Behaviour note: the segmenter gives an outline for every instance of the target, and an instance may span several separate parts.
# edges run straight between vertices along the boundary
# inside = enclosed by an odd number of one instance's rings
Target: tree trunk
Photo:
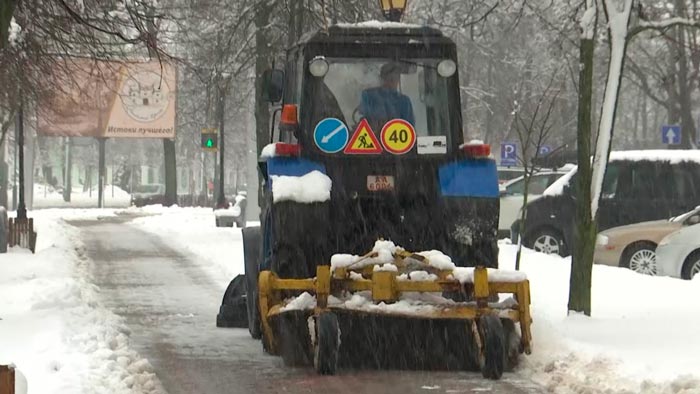
[[[641,133],[639,137],[644,143],[643,148],[647,148],[648,144],[648,115],[647,94],[641,94],[642,98],[641,117],[642,122],[641,123]]]
[[[255,17],[256,35],[255,39],[256,43],[255,82],[255,100],[256,152],[256,158],[259,158],[263,148],[269,143],[271,137],[269,133],[270,127],[270,118],[269,103],[262,99],[263,95],[262,75],[272,64],[274,57],[274,51],[271,34],[270,30],[268,26],[273,9],[275,8],[276,2],[271,2],[265,3],[261,2],[256,7]],[[262,189],[258,186],[258,204],[262,203]],[[262,185],[262,175],[258,170],[258,185]]]
[[[169,206],[177,204],[177,175],[175,139],[164,139],[163,138],[165,183],[165,205]]]
[[[682,26],[677,26],[677,42],[676,46],[678,63],[678,81],[681,127],[681,143],[680,147],[684,149],[691,149],[694,145],[694,138],[696,134],[695,126],[692,114],[692,106],[688,76],[689,71],[686,50],[685,28]],[[683,0],[676,0],[676,6],[680,10],[684,10]]]
[[[578,106],[577,137],[577,154],[578,168],[575,188],[576,208],[574,237],[568,306],[568,310],[580,312],[590,315],[591,311],[591,286],[593,250],[589,245],[594,245],[596,232],[596,225],[591,216],[591,180],[592,174],[590,156],[591,158],[591,136],[592,124],[591,119],[594,53],[594,38],[586,38],[582,37],[580,41],[580,62]]]
[[[163,139],[164,174],[165,182],[164,206],[169,206],[177,204],[177,170],[176,147],[175,139]],[[154,18],[155,12],[154,7],[148,7],[147,28],[150,35],[157,40],[158,32]],[[149,45],[148,49],[150,58],[153,59],[156,55],[153,48]],[[177,139],[177,129],[176,134]]]

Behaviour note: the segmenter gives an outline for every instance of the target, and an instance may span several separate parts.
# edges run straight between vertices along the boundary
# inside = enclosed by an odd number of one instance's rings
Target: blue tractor
[[[500,377],[504,362],[479,363],[479,349],[470,338],[448,344],[425,340],[398,340],[394,330],[407,330],[422,338],[463,337],[449,332],[467,332],[451,319],[419,321],[388,317],[338,313],[332,317],[314,316],[319,335],[330,332],[339,339],[314,350],[309,341],[309,312],[287,313],[268,320],[269,308],[261,306],[260,279],[265,272],[283,280],[302,280],[274,296],[280,301],[300,295],[303,279],[320,282],[319,267],[328,266],[336,252],[362,256],[379,240],[389,240],[407,250],[421,251],[440,250],[459,266],[498,268],[497,234],[499,211],[499,194],[496,164],[490,154],[490,148],[481,141],[464,141],[456,45],[438,30],[428,27],[387,22],[335,25],[307,35],[288,50],[284,70],[271,70],[263,76],[266,98],[278,107],[269,142],[258,163],[261,177],[261,226],[244,228],[245,275],[234,279],[227,290],[217,321],[219,326],[247,326],[253,338],[262,338],[266,351],[282,354],[289,363],[312,363],[323,373],[334,372],[336,364],[317,365],[328,351],[339,357],[338,364],[390,368],[486,368],[485,376]],[[514,325],[491,315],[473,329],[483,333],[482,325],[498,326],[500,342],[491,340],[492,359],[507,358]],[[473,286],[466,285],[442,295],[463,303],[475,299]],[[422,344],[408,355],[391,356],[418,343]],[[378,332],[391,333],[391,337],[376,343]],[[519,341],[511,341],[518,352],[524,350]],[[471,355],[460,355],[461,350],[472,348]],[[370,350],[359,350],[362,341]],[[350,354],[343,359],[343,345]],[[341,290],[333,283],[330,291]]]

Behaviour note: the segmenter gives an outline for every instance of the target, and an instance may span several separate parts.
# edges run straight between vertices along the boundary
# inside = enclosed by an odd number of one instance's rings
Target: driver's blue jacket
[[[362,92],[360,110],[363,115],[371,121],[382,125],[390,120],[398,118],[406,121],[415,126],[415,120],[411,102],[409,97],[393,89],[379,87],[366,90]]]

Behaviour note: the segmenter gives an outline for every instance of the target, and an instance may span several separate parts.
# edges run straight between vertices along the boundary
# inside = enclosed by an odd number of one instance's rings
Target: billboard
[[[40,100],[38,107],[38,131],[41,135],[119,138],[175,138],[175,128],[176,70],[169,64],[156,62],[140,63],[127,63],[98,61],[87,59],[70,59],[51,76],[51,81],[53,94]]]

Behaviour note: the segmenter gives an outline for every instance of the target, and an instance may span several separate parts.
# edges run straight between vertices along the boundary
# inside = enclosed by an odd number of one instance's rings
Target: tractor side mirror
[[[262,88],[263,100],[267,101],[273,104],[278,103],[282,100],[283,96],[285,76],[283,71],[278,69],[269,69],[264,71],[262,78]]]

